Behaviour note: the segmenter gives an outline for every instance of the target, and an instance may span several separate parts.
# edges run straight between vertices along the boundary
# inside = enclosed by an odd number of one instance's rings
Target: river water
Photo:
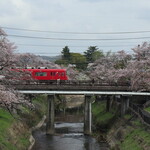
[[[45,126],[44,126],[40,129],[34,132],[33,135],[36,141],[36,142],[32,150],[108,150],[108,149],[105,143],[98,143],[95,138],[83,134],[83,128],[84,124],[80,122],[60,122],[56,122],[55,125],[55,135],[46,135],[45,130]]]

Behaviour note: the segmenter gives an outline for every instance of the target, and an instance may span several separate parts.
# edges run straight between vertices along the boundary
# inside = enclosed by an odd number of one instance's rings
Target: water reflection
[[[83,133],[83,123],[58,123],[56,124],[55,125],[56,135],[50,136],[52,135],[47,135],[45,134],[45,130],[38,130],[33,133],[34,136],[36,140],[36,143],[33,149],[34,150],[107,150],[107,148],[106,147],[102,148],[98,142],[93,138],[90,136],[85,136]]]

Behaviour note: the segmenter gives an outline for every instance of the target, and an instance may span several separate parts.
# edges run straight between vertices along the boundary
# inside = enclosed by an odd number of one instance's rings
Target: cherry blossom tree
[[[150,73],[146,68],[146,70],[144,69],[145,67],[150,65],[150,63],[148,62],[138,61],[134,61],[130,63],[127,67],[127,71],[126,76],[128,76],[128,78],[130,78],[131,87],[133,90],[140,91],[144,91],[149,89],[150,77]]]
[[[73,67],[74,66],[68,65],[67,69],[66,67],[67,73],[68,78],[69,76],[69,80],[77,80],[77,77],[79,73],[80,72]]]
[[[32,67],[36,68],[41,67],[45,67],[53,69],[53,68],[57,69],[55,68],[61,68],[59,65],[55,64],[54,63],[47,60],[45,60],[41,57],[37,56],[33,54],[27,53],[23,53],[25,54],[18,54],[18,59],[17,66],[21,68]]]
[[[16,45],[15,47],[14,43],[9,42],[9,41],[6,37],[6,36],[5,32],[1,29],[0,30],[0,69],[1,71],[5,68],[15,65],[16,59],[14,52],[14,50],[16,49]]]
[[[30,105],[29,101],[24,99],[22,95],[14,91],[12,87],[10,82],[7,80],[6,80],[8,76],[14,77],[10,69],[10,67],[14,67],[16,66],[16,62],[17,58],[14,52],[16,48],[17,47],[6,38],[7,35],[5,33],[1,28],[0,30],[0,77],[1,75],[0,84],[0,107],[4,107],[10,110],[13,108],[15,108],[15,104],[20,104],[20,103],[28,105]]]
[[[27,106],[31,108],[35,107],[31,104],[33,103],[30,103],[28,99],[26,99],[24,95],[21,94],[9,87],[8,89],[6,86],[0,84],[0,107],[7,108],[11,114],[12,110],[17,109],[19,108],[17,106],[21,104],[22,105],[23,105]]]
[[[120,51],[115,54],[110,53],[107,55],[102,57],[98,60],[89,68],[93,69],[88,72],[92,72],[90,73],[90,77],[95,79],[97,80],[101,80],[103,82],[110,81],[108,82],[113,82],[118,80],[116,76],[117,73],[118,75],[118,71],[125,69],[128,63],[128,60],[132,59],[131,58],[131,56],[127,54],[123,51]]]
[[[136,60],[140,61],[141,60],[145,60],[150,59],[150,44],[149,44],[146,42],[142,43],[141,45],[139,45],[136,47],[132,49],[134,53],[133,55]]]
[[[143,43],[132,49],[134,53],[133,55],[134,59],[133,60],[128,67],[128,71],[129,69],[131,74],[130,76],[132,77],[131,83],[132,81],[132,87],[138,89],[136,90],[144,91],[142,90],[146,91],[144,90],[150,90],[150,44],[149,44],[146,42]]]
[[[137,91],[143,91],[150,90],[150,44],[144,42],[141,46],[139,45],[136,47],[132,49],[134,53],[131,55],[128,54],[124,52],[126,51],[120,51],[115,54],[110,54],[103,57],[95,62],[90,69],[91,69],[89,72],[90,77],[95,79],[100,80],[103,82],[114,82],[118,83],[119,82],[123,82],[130,83],[131,87],[132,90]]]

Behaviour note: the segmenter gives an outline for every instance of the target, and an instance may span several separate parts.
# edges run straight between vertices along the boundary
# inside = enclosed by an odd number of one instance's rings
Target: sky
[[[87,50],[89,46],[96,46],[105,53],[111,50],[114,53],[120,50],[124,50],[128,53],[131,53],[133,48],[142,43],[146,41],[149,42],[150,40],[150,0],[0,0],[0,27],[8,34],[7,38],[17,46],[16,53],[32,53],[38,55],[42,55],[53,56],[60,55],[62,50],[65,46],[69,46],[70,52],[78,53],[82,53]]]

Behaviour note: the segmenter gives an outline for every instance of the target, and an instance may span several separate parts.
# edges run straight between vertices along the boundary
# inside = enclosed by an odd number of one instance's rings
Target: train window
[[[36,72],[35,75],[38,76],[47,76],[47,73],[45,72]]]
[[[64,77],[64,72],[62,72],[62,77]]]
[[[52,76],[55,76],[56,74],[56,72],[50,72],[51,77]]]
[[[60,75],[62,74],[58,72],[58,77],[62,76]]]

